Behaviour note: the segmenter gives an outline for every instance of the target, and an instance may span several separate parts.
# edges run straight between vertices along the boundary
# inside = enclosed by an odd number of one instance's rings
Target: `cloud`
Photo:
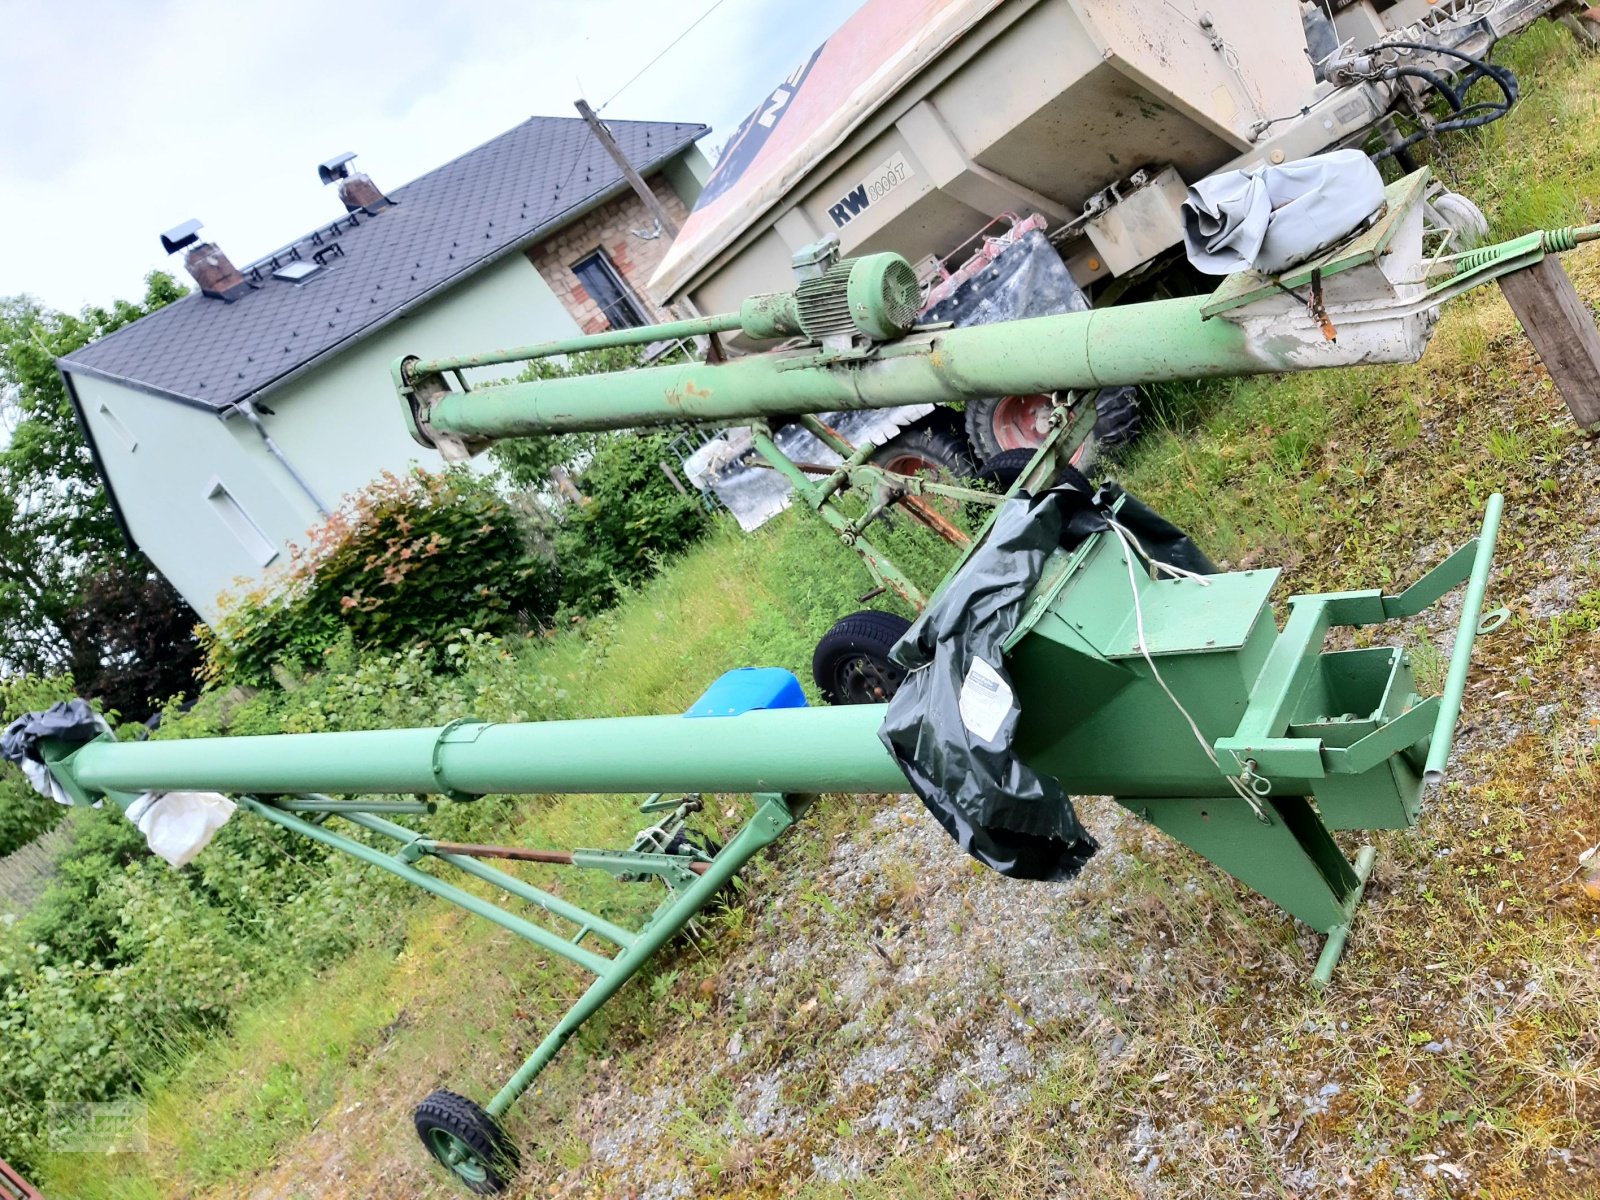
[[[66,310],[137,294],[146,271],[167,266],[157,233],[195,215],[238,263],[266,254],[334,216],[340,207],[314,176],[316,162],[350,149],[381,186],[396,187],[535,114],[568,115],[580,94],[598,105],[625,84],[706,7],[668,10],[650,0],[487,0],[457,5],[400,0],[353,11],[316,0],[238,3],[6,0],[8,36],[0,47],[0,222],[12,232],[0,273],[0,295],[26,291]],[[718,10],[624,92],[605,113],[611,117],[703,121],[717,126],[705,149],[719,144],[773,84],[855,10],[861,0],[726,0]]]

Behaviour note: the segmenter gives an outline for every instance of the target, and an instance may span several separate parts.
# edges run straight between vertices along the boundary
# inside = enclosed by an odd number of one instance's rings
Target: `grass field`
[[[1451,304],[1424,364],[1171,390],[1160,399],[1165,423],[1118,467],[1118,476],[1232,566],[1281,564],[1289,592],[1404,584],[1473,533],[1489,492],[1507,498],[1492,603],[1511,608],[1508,625],[1479,644],[1451,781],[1431,798],[1419,830],[1378,836],[1379,864],[1333,987],[1320,996],[1305,985],[1319,940],[1267,903],[1105,802],[1086,800],[1083,815],[1107,849],[1070,885],[1016,884],[974,866],[904,797],[828,798],[748,876],[744,902],[706,921],[701,938],[665,956],[573,1041],[509,1121],[528,1164],[515,1196],[694,1196],[1499,1197],[1600,1196],[1600,907],[1579,888],[1577,854],[1600,840],[1600,470],[1595,443],[1579,435],[1496,291]],[[413,909],[400,953],[375,947],[241,1015],[231,1037],[175,1048],[149,1088],[148,1153],[54,1159],[42,1182],[48,1195],[84,1199],[458,1195],[419,1151],[409,1110],[435,1086],[488,1096],[577,992],[577,976],[455,910],[427,902]],[[681,711],[722,669],[759,659],[805,673],[812,642],[867,580],[818,525],[791,515],[751,538],[724,529],[599,623],[508,649],[505,686],[481,696],[484,718]],[[1527,97],[1513,115],[1435,166],[1488,210],[1499,234],[1600,216],[1600,61],[1543,26],[1511,49]],[[535,846],[616,845],[637,820],[614,798],[530,801],[506,836]],[[1400,630],[1435,674],[1451,610]],[[1567,256],[1581,295],[1600,301],[1600,251]],[[610,893],[578,874],[552,885],[591,903]],[[606,910],[639,913],[654,899],[642,891]],[[925,579],[942,566],[931,551],[915,564]]]

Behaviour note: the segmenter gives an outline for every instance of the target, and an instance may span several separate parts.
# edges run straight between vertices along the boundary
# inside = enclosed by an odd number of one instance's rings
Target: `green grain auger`
[[[949,728],[926,730],[932,750],[977,754],[998,744],[1011,763],[1073,795],[1108,795],[1328,937],[1313,978],[1325,984],[1338,960],[1375,855],[1370,847],[1347,859],[1332,832],[1415,825],[1426,785],[1442,780],[1480,627],[1501,507],[1489,496],[1482,532],[1401,593],[1367,590],[1291,597],[1281,630],[1268,603],[1278,571],[1174,572],[1123,522],[1129,498],[1101,492],[1090,528],[1051,547],[1012,597],[1004,628],[980,627],[998,658],[987,671],[1000,680]],[[569,1037],[818,796],[906,791],[908,760],[879,735],[899,704],[810,708],[787,673],[747,669],[719,679],[688,714],[516,724],[458,720],[439,728],[119,743],[106,736],[44,737],[37,748],[57,785],[77,804],[106,799],[125,810],[147,792],[214,791],[236,796],[241,809],[367,862],[480,915],[595,976],[586,992],[486,1106],[436,1091],[416,1111],[425,1147],[474,1192],[499,1191],[519,1160],[500,1120]],[[1443,296],[1545,252],[1538,234],[1432,284],[1420,251],[1420,177],[1392,186],[1387,215],[1332,255],[1275,280],[1234,276],[1213,296],[965,329],[914,330],[915,280],[894,255],[844,263],[793,296],[756,298],[736,314],[480,356],[396,364],[396,383],[418,440],[464,454],[491,438],[713,419],[753,421],[875,406],[1043,391],[1061,395],[1053,431],[996,515],[931,599],[926,617],[949,621],[954,598],[1005,558],[1002,540],[1026,526],[1034,497],[1049,493],[1094,416],[1076,393],[1103,385],[1417,358]],[[390,818],[494,793],[643,793],[655,822],[626,849],[532,850],[446,843]],[[657,367],[600,377],[466,387],[462,371],[544,354],[732,329],[805,340],[806,346],[724,363]],[[1415,615],[1466,582],[1442,696],[1419,696],[1408,653],[1396,646],[1324,651],[1328,631]],[[484,863],[486,857],[553,863],[665,887],[661,904],[641,928],[626,928]],[[749,794],[754,814],[720,850],[684,834],[705,793]],[[423,867],[442,862],[509,896],[497,905]],[[796,468],[797,483],[833,495],[864,457],[846,446],[843,464],[814,485]],[[924,782],[918,793],[944,821]]]

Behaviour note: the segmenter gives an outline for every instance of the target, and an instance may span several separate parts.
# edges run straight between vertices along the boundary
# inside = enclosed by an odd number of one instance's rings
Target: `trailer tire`
[[[1138,388],[1127,385],[1100,389],[1095,398],[1097,417],[1094,432],[1095,443],[1101,448],[1109,449],[1129,444],[1137,437],[1142,428],[1142,415],[1138,401]]]
[[[1045,436],[1038,430],[1037,409],[1049,399],[1040,395],[1023,397],[995,397],[967,402],[966,410],[966,436],[978,458],[983,462],[1009,451],[1038,448]],[[1075,458],[1073,464],[1083,470],[1095,453],[1095,446],[1109,448],[1127,444],[1136,438],[1143,424],[1137,398],[1137,389],[1129,385],[1101,389],[1095,396],[1097,418],[1092,440]]]
[[[812,669],[814,681],[825,701],[831,705],[841,705],[885,702],[893,696],[904,678],[905,670],[889,660],[889,651],[911,625],[910,621],[896,614],[866,609],[837,621],[818,642],[814,651]]]
[[[1028,449],[1006,450],[990,458],[979,467],[976,478],[979,487],[1002,495],[1009,491],[1030,463],[1036,451]],[[996,505],[974,500],[969,503],[966,510],[969,523],[974,531],[980,530],[996,511]]]
[[[448,1090],[435,1090],[414,1109],[414,1124],[419,1137],[430,1154],[475,1195],[492,1195],[504,1191],[519,1169],[520,1159],[514,1144],[497,1121],[473,1101]],[[452,1164],[448,1159],[453,1150],[461,1153],[460,1160]]]
[[[978,470],[977,478],[979,482],[989,484],[1002,493],[1010,490],[1028,466],[1036,452],[1030,448],[1004,451],[987,460]]]
[[[945,479],[971,479],[977,470],[971,451],[961,434],[953,416],[936,413],[917,425],[902,431],[878,447],[870,457],[871,463],[884,469],[907,475],[931,475]]]

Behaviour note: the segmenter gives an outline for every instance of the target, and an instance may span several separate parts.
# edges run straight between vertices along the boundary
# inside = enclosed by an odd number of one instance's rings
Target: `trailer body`
[[[1284,162],[1367,140],[1386,117],[1425,95],[1418,79],[1330,73],[1311,62],[1303,7],[1289,0],[1236,0],[1226,5],[1175,0],[871,0],[772,92],[733,136],[705,190],[650,285],[658,299],[706,312],[724,311],[746,295],[782,287],[794,252],[832,233],[847,256],[893,249],[925,273],[985,222],[1004,212],[1044,215],[1075,279],[1086,289],[1139,272],[1181,241],[1178,211],[1187,184],[1221,170]],[[1570,7],[1565,0],[1406,0],[1393,6],[1362,1],[1337,5],[1328,33],[1336,50],[1411,38],[1477,56],[1538,18]],[[1404,51],[1404,61],[1452,77],[1463,69],[1457,57]]]

